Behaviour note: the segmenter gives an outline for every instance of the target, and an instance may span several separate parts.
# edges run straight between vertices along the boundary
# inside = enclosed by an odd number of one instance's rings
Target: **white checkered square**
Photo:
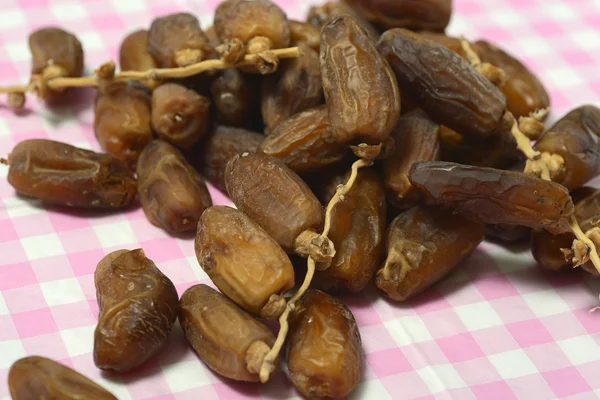
[[[405,317],[402,317],[385,323],[386,328],[394,340],[400,347],[415,343],[425,342],[433,339],[429,331],[423,321],[417,316],[409,316]]]
[[[42,235],[23,238],[20,240],[23,247],[29,260],[32,260],[66,254],[59,237],[55,232],[50,234]]]
[[[204,366],[200,360],[194,360],[170,364],[162,367],[163,373],[169,386],[173,392],[179,392],[194,388],[203,386],[211,383]]]
[[[516,378],[531,374],[538,373],[537,369],[533,363],[522,349],[516,349],[505,352],[488,356],[489,361],[492,363],[502,378],[507,379]]]
[[[93,228],[102,246],[105,247],[126,246],[137,242],[135,234],[127,220],[114,223],[94,226]]]
[[[78,282],[77,278],[66,279],[44,282],[39,284],[48,305],[52,307],[55,306],[74,303],[87,300]]]
[[[568,304],[552,289],[537,292],[524,294],[523,298],[533,312],[538,317],[543,317],[562,313],[570,310]]]
[[[87,326],[83,327],[62,330],[60,333],[68,353],[72,357],[90,353],[93,351],[95,326]]]
[[[503,325],[503,322],[491,305],[487,301],[465,305],[453,308],[465,326],[470,330],[478,330]]]
[[[0,341],[0,369],[8,369],[16,361],[26,356],[27,355],[23,346],[20,340],[7,340],[5,341]],[[5,384],[4,382],[1,384]]]
[[[600,360],[600,347],[592,337],[592,336],[587,335],[567,339],[557,342],[561,349],[568,359],[573,365],[577,365]]]
[[[417,371],[422,380],[425,382],[432,394],[440,393],[450,389],[455,389],[468,386],[467,385],[455,369],[451,364],[445,364],[443,365],[428,366]]]

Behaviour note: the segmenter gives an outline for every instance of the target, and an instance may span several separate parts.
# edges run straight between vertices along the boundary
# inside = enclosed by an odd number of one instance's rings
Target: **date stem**
[[[587,248],[588,252],[586,259],[588,256],[594,266],[600,274],[600,256],[599,256],[594,242],[581,229],[575,216],[573,214],[569,220],[569,224],[571,228],[577,239],[574,242],[573,247],[575,248],[580,240]]]
[[[275,361],[278,357],[289,331],[289,325],[288,321],[289,315],[296,307],[296,303],[304,294],[308,289],[313,279],[316,267],[316,262],[310,255],[307,260],[307,273],[301,286],[295,294],[289,300],[284,311],[279,318],[280,328],[275,342],[270,350],[265,356],[259,374],[260,380],[263,384],[268,381],[275,367]],[[352,187],[358,177],[358,169],[372,165],[372,160],[359,159],[353,163],[350,176],[346,184],[338,186],[336,193],[328,204],[326,212],[324,229],[321,236],[327,237],[331,229],[332,211],[337,203],[344,201],[344,197]]]

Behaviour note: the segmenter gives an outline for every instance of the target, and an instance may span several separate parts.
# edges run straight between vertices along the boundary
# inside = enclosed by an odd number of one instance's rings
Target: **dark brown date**
[[[332,226],[328,236],[334,244],[336,252],[329,268],[323,271],[317,271],[313,282],[323,290],[336,292],[341,291],[359,292],[364,289],[371,279],[380,263],[384,247],[384,240],[386,225],[386,214],[387,210],[385,190],[382,180],[374,170],[364,169],[358,172],[357,178],[351,189],[344,196],[344,200],[336,204],[331,211]]]
[[[47,79],[59,77],[78,77],[82,75],[83,71],[84,56],[82,46],[76,36],[64,30],[54,27],[49,27],[34,31],[29,37],[29,47],[32,57],[32,67],[31,71],[32,75],[41,74]]]
[[[126,71],[146,71],[150,69],[157,68],[158,66],[148,51],[148,31],[144,29],[140,29],[129,34],[121,43],[119,57],[119,62],[121,70]]]
[[[229,69],[221,72],[219,76],[212,82],[210,89],[216,110],[219,123],[229,126],[242,127],[246,126],[256,108],[256,103],[258,103],[257,88],[255,83],[249,76],[242,74],[238,69]]]
[[[364,142],[368,144],[378,144],[388,138],[398,121],[400,114],[400,95],[394,75],[388,64],[381,56],[365,32],[352,17],[346,15],[335,18],[323,26],[321,36],[321,62],[323,87],[328,108],[332,130],[337,140],[343,143]]]
[[[440,126],[429,118],[423,110],[414,110],[402,116],[397,126],[391,135],[397,145],[393,154],[383,161],[384,179],[389,201],[397,207],[406,208],[418,203],[420,194],[411,184],[408,178],[408,172],[413,163],[419,161],[430,161],[439,160],[440,153],[439,134]]]
[[[366,18],[372,22],[387,29],[396,28],[404,28],[416,30],[426,30],[443,31],[449,23],[452,13],[452,0],[344,0]]]
[[[379,39],[380,34],[374,26],[348,5],[339,1],[330,1],[318,6],[314,6],[310,7],[307,17],[307,22],[321,29],[323,25],[324,25],[334,18],[344,15],[351,15],[367,33],[370,39],[375,42]]]
[[[255,37],[264,37],[270,40],[273,48],[284,48],[288,46],[290,42],[290,29],[288,20],[286,15],[281,8],[269,0],[226,0],[219,5],[215,12],[214,21],[214,26],[217,33],[222,42],[233,39],[239,39],[245,44]]]
[[[120,250],[110,253],[100,261],[94,275],[97,297],[100,313],[94,335],[94,362],[99,369],[121,372],[129,371],[141,365],[160,350],[165,345],[178,314],[178,295],[174,285],[156,266],[151,260],[146,257],[142,249],[132,250]]]
[[[467,55],[462,46],[461,41],[458,37],[448,36],[442,33],[436,32],[426,31],[422,31],[418,33],[425,38],[433,41],[437,43],[442,45],[460,56],[460,57],[467,60]]]
[[[305,396],[312,398],[344,398],[350,394],[360,380],[362,364],[362,353],[360,333],[356,325],[355,319],[350,310],[338,300],[320,291],[311,289],[302,297],[292,318],[287,350],[288,367],[291,380],[296,388]]]
[[[149,90],[143,85],[133,82],[120,81],[108,84],[99,88],[95,101],[94,126],[95,135],[102,148],[105,152],[114,156],[128,165],[131,169],[135,169],[136,163],[144,147],[152,140],[153,136],[151,125],[151,96]]]
[[[248,361],[253,355],[254,349],[267,348],[273,345],[275,338],[273,334],[267,327],[239,308],[224,295],[204,284],[200,284],[191,287],[185,291],[180,300],[180,307],[179,320],[188,341],[200,358],[207,366],[220,375],[239,381],[258,382],[259,378],[256,371],[250,372],[248,368]]]
[[[574,109],[557,122],[553,127],[548,130],[536,144],[534,149],[541,152],[546,152],[560,155],[564,160],[564,167],[561,172],[554,180],[572,190],[580,187],[597,176],[600,172],[600,108],[590,105],[586,105]]]
[[[295,59],[282,61],[279,70],[275,73],[264,77],[261,90],[261,109],[264,122],[268,132],[272,132],[283,121],[295,114],[323,103],[323,95],[319,54],[306,46],[302,44],[298,46],[304,51],[304,56]]]
[[[92,400],[118,400],[112,394],[88,378],[72,369],[47,358],[36,356],[30,356],[16,361],[11,367],[8,374],[8,384],[12,400],[31,400],[38,399],[71,400],[87,399]]]
[[[158,65],[162,68],[169,68],[182,67],[196,63],[209,58],[213,55],[213,50],[209,43],[208,39],[202,30],[199,22],[196,16],[188,13],[176,13],[154,19],[148,33],[148,50]]]
[[[211,103],[209,98],[198,94],[197,92],[177,83],[164,83],[152,92],[152,126],[157,135],[172,144],[184,149],[189,149],[208,133],[210,121],[210,109]]]
[[[543,228],[556,233],[569,232],[568,218],[573,214],[574,206],[567,189],[562,185],[517,172],[470,166],[446,162],[415,162],[409,172],[410,182],[421,191],[428,203],[446,208],[463,215],[468,219],[489,224],[500,224],[519,225],[534,228]]]
[[[204,210],[213,204],[207,187],[203,179],[194,168],[190,165],[176,148],[161,140],[155,140],[146,147],[139,159],[137,171],[138,175],[138,190],[145,215],[151,223],[166,230],[171,233],[192,232],[196,230],[197,223]]]
[[[314,25],[304,22],[289,20],[290,30],[290,39],[291,41],[290,46],[297,46],[302,44],[318,52],[320,48],[320,28]]]
[[[307,230],[318,230],[324,222],[324,211],[318,200],[304,181],[281,161],[275,158],[263,155],[246,153],[236,156],[228,163],[225,174],[225,179],[227,191],[231,199],[237,207],[256,222],[288,252],[292,252],[295,247],[295,242],[301,233]]]
[[[215,206],[207,209],[200,218],[195,244],[196,256],[200,265],[219,289],[229,298],[241,307],[252,314],[265,316],[263,311],[273,295],[281,295],[294,287],[294,271],[290,260],[278,244],[257,224],[241,211],[229,207]]]
[[[42,139],[29,139],[17,144],[10,155],[9,162],[8,182],[21,194],[39,199],[46,202],[69,207],[90,208],[126,208],[136,195],[136,182],[132,173],[125,164],[112,156],[78,148],[64,143]]]
[[[328,110],[326,106],[320,106],[299,113],[284,121],[276,128],[274,132],[263,140],[258,149],[259,153],[280,159],[295,172],[301,172],[313,170],[340,162],[349,154],[348,146],[338,143],[334,137],[330,127]]]
[[[376,286],[390,298],[397,301],[404,301],[430,287],[448,274],[467,256],[475,249],[484,238],[485,234],[485,224],[468,220],[463,217],[437,209],[423,206],[416,206],[401,214],[394,219],[388,231],[386,249],[386,258],[383,268],[378,271],[376,277]]]
[[[390,64],[396,75],[402,95],[408,97],[431,116],[435,121],[463,134],[477,136],[488,136],[494,132],[506,110],[506,99],[502,92],[467,62],[455,53],[443,46],[405,29],[392,29],[383,34],[377,45],[380,52]]]
[[[486,226],[486,237],[501,242],[511,243],[520,242],[524,241],[529,239],[531,235],[531,228],[515,225],[495,224],[497,225],[490,225]]]
[[[226,192],[225,179],[225,172],[227,164],[234,156],[245,152],[252,153],[256,152],[264,137],[262,134],[255,132],[243,129],[224,126],[217,126],[215,129],[201,145],[202,151],[198,158],[197,163],[202,174],[210,183],[221,191]]]

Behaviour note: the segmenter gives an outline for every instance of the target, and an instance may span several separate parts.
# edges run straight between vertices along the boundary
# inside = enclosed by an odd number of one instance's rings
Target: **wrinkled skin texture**
[[[166,343],[178,313],[178,295],[174,285],[141,250],[141,249],[131,251],[121,250],[110,253],[100,261],[94,275],[97,297],[100,313],[94,335],[94,362],[98,368],[111,371],[124,372],[133,370],[161,350]]]
[[[208,133],[210,121],[210,110],[211,102],[209,98],[200,95],[193,90],[177,83],[164,83],[152,92],[152,126],[157,135],[172,144],[184,149],[190,148]]]
[[[239,308],[224,295],[204,284],[200,284],[191,287],[181,295],[179,320],[188,341],[203,362],[216,373],[222,376],[239,381],[255,382],[259,381],[257,374],[250,373],[247,368],[246,355],[251,344],[257,341],[261,341],[271,347],[275,340],[274,335],[267,327]]]
[[[297,309],[292,318],[287,346],[288,366],[291,380],[296,388],[305,396],[311,398],[329,397],[334,398],[344,398],[351,393],[360,380],[362,351],[360,334],[351,311],[340,301],[320,291],[312,289],[305,294],[297,305]]]
[[[393,139],[397,145],[393,154],[383,160],[383,174],[389,201],[399,208],[407,208],[417,203],[420,196],[418,190],[413,187],[408,179],[408,172],[413,163],[419,161],[430,161],[439,160],[440,153],[439,136],[440,126],[429,118],[426,113],[420,110],[416,110],[403,115],[392,134]]]
[[[321,64],[324,93],[329,112],[332,130],[338,141],[353,144],[357,141],[369,144],[378,144],[388,138],[398,121],[400,114],[400,95],[394,75],[388,64],[377,51],[363,29],[348,15],[334,18],[322,28],[321,39]]]
[[[119,56],[119,64],[122,71],[146,71],[150,69],[157,68],[158,66],[148,51],[148,30],[142,29],[133,32],[126,37],[121,44]]]
[[[256,92],[258,91],[250,77],[243,74],[238,69],[229,69],[221,72],[219,76],[211,83],[210,89],[217,113],[217,118],[220,123],[227,126],[244,127],[248,122],[256,108],[257,98]]]
[[[213,50],[209,43],[208,39],[202,30],[196,16],[188,13],[176,13],[154,19],[148,33],[148,51],[152,56],[160,68],[174,68],[179,66],[177,60],[177,53],[184,50],[199,51],[202,59],[207,59],[212,56]]]
[[[304,45],[318,52],[320,48],[320,28],[314,25],[304,22],[289,20],[290,32],[290,39],[291,41],[290,46],[295,46]]]
[[[83,71],[84,56],[82,46],[78,39],[74,35],[59,28],[49,27],[40,29],[32,33],[29,37],[29,46],[32,57],[32,74],[39,74],[43,73],[45,68],[51,65],[59,66],[62,70],[60,76],[67,77],[78,77],[82,75]]]
[[[98,90],[95,102],[94,123],[94,130],[96,138],[105,152],[114,156],[128,165],[131,169],[135,169],[138,158],[144,148],[153,138],[151,126],[151,107],[150,94],[147,88],[137,83],[120,81],[108,84]]]
[[[383,268],[378,271],[376,277],[376,286],[390,298],[397,301],[404,301],[430,287],[448,274],[481,243],[485,235],[485,225],[481,223],[470,221],[459,215],[452,214],[442,210],[421,206],[416,206],[396,217],[388,230],[386,248],[386,260]]]
[[[295,172],[301,172],[313,170],[341,162],[348,154],[348,146],[341,144],[336,141],[330,128],[329,115],[326,106],[320,106],[299,113],[284,121],[276,128],[274,132],[263,140],[258,149],[259,153],[280,159]]]
[[[263,78],[261,93],[261,112],[268,131],[272,132],[281,123],[293,115],[323,103],[323,94],[319,53],[303,45],[299,46],[304,52],[304,56],[290,60],[283,60],[278,71]]]
[[[384,185],[381,179],[376,172],[370,169],[363,169],[358,172],[357,179],[350,190],[344,197],[344,201],[337,204],[332,209],[332,227],[328,236],[334,244],[336,252],[329,268],[323,271],[317,271],[313,282],[320,288],[327,291],[343,291],[358,292],[364,289],[371,279],[381,260],[383,252],[387,210]]]
[[[444,35],[443,33],[427,31],[423,31],[418,33],[425,38],[433,41],[437,43],[442,45],[460,56],[460,57],[467,60],[467,56],[462,46],[460,39],[456,37]]]
[[[245,310],[255,315],[260,315],[260,311],[267,303],[270,297],[275,294],[282,294],[294,287],[294,272],[290,260],[278,244],[262,229],[258,225],[242,212],[232,208],[221,206],[215,206],[206,210],[199,221],[195,245],[196,256],[200,265],[219,289],[229,298]]]
[[[462,134],[483,137],[488,136],[494,132],[506,110],[506,99],[500,90],[478,72],[466,61],[444,46],[424,38],[418,34],[402,29],[393,29],[384,33],[378,43],[377,48],[394,70],[401,92],[413,101],[436,121]]]
[[[244,129],[224,126],[217,126],[214,130],[202,144],[202,152],[198,158],[199,168],[203,176],[214,186],[223,192],[226,192],[225,177],[225,172],[227,164],[234,156],[246,152],[252,153],[256,152],[264,137],[262,134]]]
[[[566,261],[561,249],[570,249],[575,239],[574,233],[564,233],[559,235],[555,235],[549,232],[541,230],[534,230],[531,236],[531,241],[532,253],[535,259],[541,267],[548,270],[557,271],[573,269],[573,264]],[[572,196],[575,203],[575,217],[584,233],[593,228],[600,228],[600,190],[587,187],[584,187],[574,192]],[[585,270],[596,275],[599,273],[590,260],[581,267]]]
[[[299,177],[281,161],[272,157],[256,154],[242,154],[235,157],[228,163],[225,174],[225,179],[227,191],[231,199],[237,207],[257,223],[288,252],[294,251],[296,237],[306,230],[318,230],[324,222],[324,211],[318,200],[303,180]]]
[[[284,48],[288,46],[290,42],[290,29],[288,20],[286,15],[281,8],[269,0],[228,0],[221,3],[215,11],[214,22],[214,27],[219,37],[223,42],[227,40],[236,38],[246,43],[251,39],[258,36],[264,36],[271,40],[273,44],[273,48]]]
[[[565,186],[571,190],[581,187],[600,173],[600,108],[590,105],[586,105],[574,109],[557,122],[553,127],[549,129],[535,145],[534,149],[541,152],[547,152],[560,155],[564,160],[564,173],[556,177],[555,181]]]
[[[9,158],[10,166],[8,174],[8,182],[21,194],[39,199],[45,202],[64,206],[82,208],[126,208],[136,195],[136,182],[134,176],[125,164],[112,156],[78,148],[64,143],[42,139],[32,139],[20,142],[13,150]]]
[[[318,6],[314,6],[310,7],[307,17],[307,22],[319,28],[319,30],[327,23],[334,18],[344,15],[351,15],[367,33],[370,39],[375,42],[379,39],[380,34],[375,27],[347,4],[337,1],[330,1]]]
[[[500,224],[519,225],[534,228],[544,228],[556,233],[571,232],[568,221],[574,210],[574,206],[567,189],[561,185],[517,172],[470,166],[438,161],[414,163],[409,173],[410,182],[421,191],[427,203],[449,209],[472,220],[489,224]]]
[[[171,233],[194,232],[198,221],[204,210],[212,205],[210,194],[204,181],[198,173],[184,158],[177,149],[163,141],[157,140],[147,146],[140,158],[138,164],[138,190],[145,215],[151,223]]]
[[[387,29],[396,28],[405,28],[417,30],[428,30],[443,31],[449,23],[452,13],[452,0],[343,0],[372,22]]]

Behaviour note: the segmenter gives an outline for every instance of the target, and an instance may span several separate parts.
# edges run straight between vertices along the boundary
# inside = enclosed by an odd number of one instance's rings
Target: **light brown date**
[[[97,297],[100,313],[94,335],[94,362],[99,369],[121,372],[133,370],[161,350],[167,341],[178,314],[178,295],[174,285],[145,254],[142,249],[132,250],[120,250],[110,253],[100,261],[94,275]]]
[[[318,52],[320,48],[320,28],[314,25],[304,22],[289,20],[290,30],[290,39],[291,41],[290,46],[297,46],[302,44]]]
[[[29,47],[32,57],[32,67],[31,71],[32,75],[38,74],[42,74],[45,79],[49,79],[59,77],[79,77],[83,74],[84,55],[81,43],[74,35],[62,29],[55,27],[46,27],[34,31],[29,37]]]
[[[148,51],[148,30],[144,29],[140,29],[133,32],[126,36],[120,46],[119,63],[121,70],[126,71],[148,71],[146,70],[157,68],[158,66]]]

